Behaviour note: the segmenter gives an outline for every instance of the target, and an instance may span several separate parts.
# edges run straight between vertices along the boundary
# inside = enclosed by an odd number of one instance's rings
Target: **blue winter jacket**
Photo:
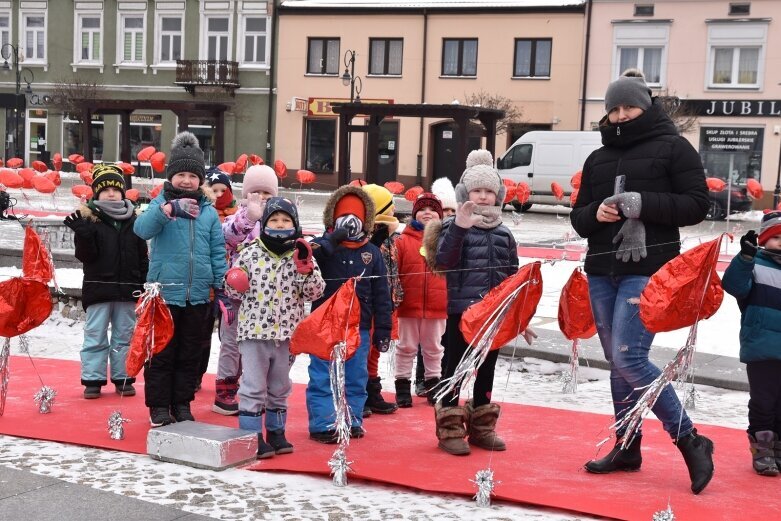
[[[744,363],[769,360],[781,360],[781,265],[775,262],[760,250],[753,260],[747,260],[739,254],[731,262],[724,275],[722,282],[723,289],[735,297],[741,310],[740,349],[740,361]]]
[[[476,227],[465,229],[456,225],[454,218],[448,218],[443,222],[437,245],[436,266],[446,271],[448,302],[448,314],[461,314],[472,304],[480,300],[493,288],[518,271],[517,244],[510,230],[504,224],[491,229],[483,229]]]
[[[196,219],[179,218],[169,219],[159,207],[166,203],[163,192],[151,201],[146,211],[137,217],[134,227],[135,234],[146,240],[151,240],[150,263],[147,282],[159,282],[163,284],[162,293],[167,304],[181,306],[210,302],[210,288],[221,288],[227,267],[224,239],[218,215],[210,200],[203,195],[199,201],[200,213]]]

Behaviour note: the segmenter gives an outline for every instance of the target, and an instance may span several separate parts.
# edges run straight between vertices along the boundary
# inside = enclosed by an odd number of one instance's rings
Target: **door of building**
[[[380,124],[379,131],[379,148],[377,178],[376,183],[382,185],[387,182],[396,180],[398,171],[398,147],[399,125],[399,121],[384,121]]]
[[[47,111],[42,109],[31,109],[28,114],[26,135],[30,137],[26,140],[25,161],[26,164],[31,164],[32,161],[41,160],[48,164],[49,156],[47,142]]]
[[[448,177],[454,185],[459,181],[465,167],[464,163],[457,166],[456,161],[459,136],[459,128],[454,122],[444,122],[433,127],[433,170],[432,181],[442,177]],[[473,150],[479,149],[481,145],[481,137],[476,135],[472,136],[467,137],[467,153]]]

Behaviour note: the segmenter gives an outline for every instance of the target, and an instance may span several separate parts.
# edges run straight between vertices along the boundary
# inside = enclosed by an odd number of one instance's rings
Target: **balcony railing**
[[[223,88],[232,95],[235,89],[240,88],[238,62],[219,60],[177,60],[176,79],[175,83],[184,87],[187,92],[194,94],[197,86],[216,87]]]

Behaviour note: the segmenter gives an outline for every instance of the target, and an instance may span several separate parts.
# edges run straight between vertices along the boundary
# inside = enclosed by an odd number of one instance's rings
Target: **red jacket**
[[[398,271],[403,290],[403,299],[398,308],[398,316],[404,318],[447,319],[447,298],[446,279],[442,276],[436,275],[428,268],[423,255],[423,231],[415,230],[412,225],[407,225],[401,235],[396,241],[398,253]]]

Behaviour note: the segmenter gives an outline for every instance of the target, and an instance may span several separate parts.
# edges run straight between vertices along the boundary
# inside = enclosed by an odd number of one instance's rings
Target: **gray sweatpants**
[[[238,345],[242,363],[242,372],[238,395],[240,411],[259,413],[266,409],[287,409],[287,399],[292,391],[292,382],[289,376],[289,371],[296,358],[289,352],[289,340],[280,341],[268,340],[241,340]]]

